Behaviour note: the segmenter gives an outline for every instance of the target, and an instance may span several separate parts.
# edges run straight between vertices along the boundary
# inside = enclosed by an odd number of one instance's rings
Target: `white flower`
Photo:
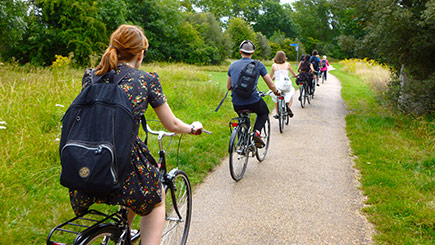
[[[55,104],[55,106],[60,107],[64,107],[64,105],[59,104]]]
[[[8,129],[4,126],[0,126],[0,129]]]

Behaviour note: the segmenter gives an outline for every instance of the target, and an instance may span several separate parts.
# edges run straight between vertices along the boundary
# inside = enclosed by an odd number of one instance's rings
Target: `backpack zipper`
[[[114,170],[114,153],[111,148],[110,145],[104,144],[99,144],[98,147],[91,147],[94,145],[88,146],[91,144],[86,144],[82,142],[75,141],[71,141],[70,143],[65,144],[65,145],[62,149],[62,153],[65,148],[69,146],[73,146],[83,148],[90,151],[95,151],[95,154],[99,154],[102,152],[103,148],[108,150],[110,152],[112,161],[111,162],[110,169],[114,183],[117,183],[117,178],[116,173]]]

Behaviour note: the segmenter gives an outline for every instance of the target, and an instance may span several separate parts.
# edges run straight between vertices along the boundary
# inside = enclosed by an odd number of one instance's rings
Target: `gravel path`
[[[360,211],[363,206],[364,198],[358,189],[357,171],[352,167],[353,163],[351,158],[345,130],[345,120],[346,110],[340,94],[341,86],[339,81],[329,73],[328,81],[318,87],[312,104],[302,109],[295,94],[292,108],[296,116],[290,120],[290,125],[285,127],[283,135],[279,133],[277,120],[271,118],[272,126],[271,144],[266,159],[260,163],[255,158],[250,158],[244,178],[237,183],[231,179],[227,159],[209,175],[201,185],[195,188],[193,199],[193,214],[188,243],[193,244],[372,244],[373,229]]]

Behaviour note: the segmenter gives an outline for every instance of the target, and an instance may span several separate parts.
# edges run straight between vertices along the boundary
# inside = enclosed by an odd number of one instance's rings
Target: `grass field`
[[[368,197],[367,206],[364,210],[370,221],[374,223],[376,228],[375,241],[380,244],[435,244],[435,122],[429,118],[416,118],[395,113],[388,108],[383,107],[378,93],[380,86],[373,86],[373,82],[342,71],[346,68],[339,64],[333,64],[338,70],[330,72],[342,82],[342,96],[350,113],[346,116],[347,132],[355,159],[356,167],[360,170],[363,193]]]

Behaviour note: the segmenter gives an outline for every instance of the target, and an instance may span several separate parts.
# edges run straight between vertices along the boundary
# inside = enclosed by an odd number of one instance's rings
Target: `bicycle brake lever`
[[[208,134],[212,134],[213,133],[204,129],[201,131]]]

